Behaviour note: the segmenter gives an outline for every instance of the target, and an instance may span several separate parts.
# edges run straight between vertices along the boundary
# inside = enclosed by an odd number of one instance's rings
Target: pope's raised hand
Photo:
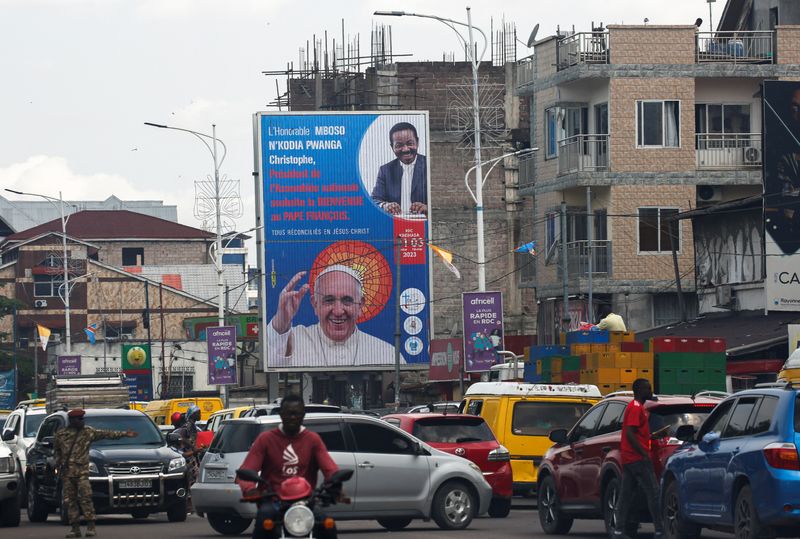
[[[302,285],[299,289],[295,290],[297,283],[306,275],[307,271],[301,271],[294,275],[293,277],[282,290],[279,297],[278,308],[276,313],[272,320],[273,329],[280,334],[286,333],[291,327],[292,321],[298,310],[302,299],[309,289],[309,284]]]

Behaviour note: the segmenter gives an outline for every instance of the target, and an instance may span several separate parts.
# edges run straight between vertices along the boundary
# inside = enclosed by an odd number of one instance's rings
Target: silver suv
[[[396,530],[404,528],[414,519],[433,519],[442,529],[465,529],[474,517],[487,512],[493,493],[478,467],[468,460],[434,449],[405,432],[381,420],[363,415],[339,414],[308,414],[304,422],[305,427],[319,434],[340,469],[354,469],[354,477],[343,486],[352,503],[332,505],[328,511],[332,517],[341,520],[376,519],[385,529]],[[246,530],[255,516],[256,504],[240,502],[241,492],[234,484],[236,469],[240,467],[252,443],[260,433],[277,427],[280,421],[278,415],[225,420],[202,461],[199,480],[190,490],[195,509],[206,514],[212,529],[226,535],[236,535]]]
[[[0,442],[0,526],[18,526],[20,522],[19,490],[19,485],[18,474],[16,468],[16,460],[8,447],[2,442]]]

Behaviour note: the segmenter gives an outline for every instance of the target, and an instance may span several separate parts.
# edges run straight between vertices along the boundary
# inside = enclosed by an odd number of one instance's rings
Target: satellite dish
[[[532,47],[535,42],[536,36],[538,32],[539,28],[539,24],[537,23],[534,27],[527,41],[527,46],[528,48]]]

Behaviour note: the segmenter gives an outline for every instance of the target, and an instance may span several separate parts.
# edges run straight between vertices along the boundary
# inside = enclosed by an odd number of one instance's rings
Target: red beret
[[[85,410],[78,408],[69,411],[67,415],[71,418],[82,418],[85,414]]]

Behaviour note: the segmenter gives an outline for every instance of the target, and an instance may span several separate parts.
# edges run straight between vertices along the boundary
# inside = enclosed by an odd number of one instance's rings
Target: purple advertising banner
[[[500,292],[476,292],[462,294],[463,324],[465,367],[465,372],[482,372],[489,371],[493,365],[503,361],[498,351],[504,349],[503,336],[503,316],[502,297]]]
[[[81,356],[77,355],[73,355],[71,356],[58,356],[57,361],[57,375],[81,375]]]
[[[208,385],[226,385],[235,384],[237,380],[236,369],[236,330],[235,326],[206,327],[206,332],[208,356]]]
[[[152,376],[150,372],[145,374],[125,374],[125,382],[128,386],[129,392],[130,401],[150,401],[153,397],[153,391]]]

